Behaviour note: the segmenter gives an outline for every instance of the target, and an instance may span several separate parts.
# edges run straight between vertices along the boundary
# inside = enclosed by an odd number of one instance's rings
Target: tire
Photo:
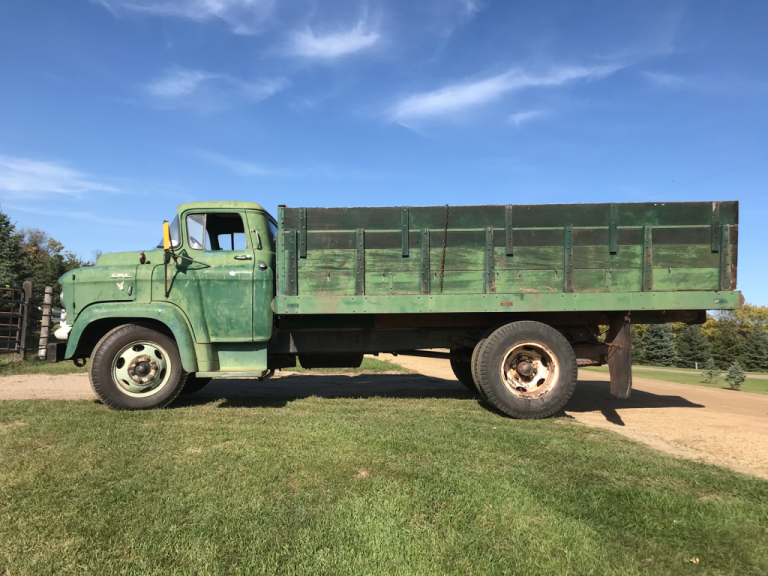
[[[472,362],[459,360],[458,358],[451,358],[450,361],[451,367],[457,379],[473,393],[477,393],[477,391],[472,374],[471,363]]]
[[[181,360],[175,340],[150,328],[132,324],[127,324],[118,327],[107,333],[97,344],[91,356],[89,375],[93,390],[105,405],[116,410],[139,410],[165,407],[173,401],[183,389],[187,375],[182,369]]]
[[[473,381],[476,391],[483,399],[487,401],[487,399],[484,392],[479,384],[479,361],[480,353],[487,339],[488,338],[483,338],[478,343],[473,350],[471,365]]]
[[[192,373],[188,373],[186,379],[186,381],[180,393],[182,395],[190,395],[199,391],[211,382],[212,378],[208,377],[198,377]]]
[[[517,419],[539,419],[549,417],[563,408],[573,394],[577,381],[578,369],[576,357],[570,344],[558,331],[542,323],[527,321],[521,321],[502,326],[490,335],[478,354],[477,365],[478,381],[489,403],[505,414]]]

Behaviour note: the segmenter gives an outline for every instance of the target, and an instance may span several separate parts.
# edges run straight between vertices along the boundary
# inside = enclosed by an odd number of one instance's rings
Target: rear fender
[[[94,304],[84,309],[78,316],[69,335],[66,352],[65,359],[72,359],[78,351],[78,346],[84,333],[94,322],[113,319],[126,320],[120,323],[130,323],[134,321],[147,320],[161,323],[172,333],[178,346],[184,370],[188,372],[198,372],[198,362],[195,343],[189,323],[182,311],[175,305],[151,303],[146,304],[111,302]],[[104,334],[98,334],[99,340]]]

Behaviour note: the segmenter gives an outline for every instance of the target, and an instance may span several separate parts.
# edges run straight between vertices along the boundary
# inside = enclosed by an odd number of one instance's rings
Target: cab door
[[[191,211],[184,214],[185,241],[182,256],[186,257],[179,260],[179,268],[186,268],[187,279],[194,282],[208,333],[211,342],[253,342],[253,316],[254,252],[246,233],[245,214],[241,210],[226,211]]]

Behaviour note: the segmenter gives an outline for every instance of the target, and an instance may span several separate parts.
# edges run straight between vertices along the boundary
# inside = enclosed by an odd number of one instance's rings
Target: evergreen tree
[[[739,333],[736,323],[731,320],[718,320],[717,325],[712,344],[712,355],[718,368],[722,370],[727,370],[731,366],[733,362],[740,359],[742,354],[742,338]]]
[[[647,327],[643,341],[646,362],[651,365],[660,366],[675,366],[675,354],[674,339],[672,329],[669,324],[655,324]]]
[[[645,364],[645,355],[641,331],[638,326],[633,324],[630,329],[632,354],[632,364]]]
[[[715,380],[720,376],[720,371],[716,368],[715,363],[712,357],[707,360],[705,370],[702,374],[704,377],[704,382],[710,384],[714,384]]]
[[[731,365],[725,377],[726,381],[729,383],[731,390],[740,390],[742,384],[746,379],[746,374],[738,361],[734,361]]]
[[[25,265],[26,261],[22,246],[23,234],[15,230],[15,225],[11,223],[10,218],[4,213],[0,211],[0,284],[13,284],[20,283],[26,275],[27,270]]]
[[[698,324],[691,326],[685,326],[679,333],[675,339],[675,344],[677,356],[677,366],[685,368],[696,368],[697,364],[703,367],[711,356],[709,342]]]
[[[747,369],[753,371],[764,371],[768,370],[768,334],[763,327],[762,323],[758,323],[754,328],[747,336],[744,343],[744,356]]]

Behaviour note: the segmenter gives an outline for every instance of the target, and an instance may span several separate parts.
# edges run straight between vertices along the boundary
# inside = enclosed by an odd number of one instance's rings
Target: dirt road
[[[571,418],[582,424],[611,430],[675,456],[704,461],[768,479],[768,396],[635,378],[633,395],[627,400],[614,399],[608,392],[608,374],[582,371],[577,389],[562,417]],[[455,379],[447,361],[421,358],[381,355],[381,359],[397,363],[420,374],[316,375],[283,373],[270,381],[259,383],[248,380],[218,380],[191,397],[189,401],[224,398],[232,402],[243,400],[270,402],[310,396],[337,397],[361,397],[379,395],[417,397],[448,397],[472,400],[473,396]],[[85,374],[68,375],[31,375],[0,378],[0,399],[95,399]]]

